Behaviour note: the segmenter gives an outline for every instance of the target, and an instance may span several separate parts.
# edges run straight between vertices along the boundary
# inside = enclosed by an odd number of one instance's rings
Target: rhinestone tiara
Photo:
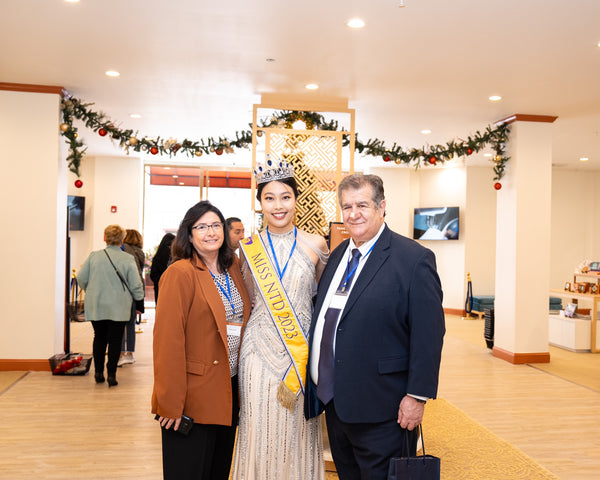
[[[257,167],[253,170],[257,185],[268,182],[290,178],[294,178],[294,168],[291,164],[284,160],[280,161],[272,161],[268,155],[265,164],[257,164]]]

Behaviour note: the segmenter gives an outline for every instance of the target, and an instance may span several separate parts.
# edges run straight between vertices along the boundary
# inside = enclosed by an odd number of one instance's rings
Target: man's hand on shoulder
[[[401,427],[411,431],[419,425],[421,424],[423,418],[424,408],[425,404],[420,402],[416,399],[408,395],[406,395],[402,400],[399,407],[398,418],[398,423]]]

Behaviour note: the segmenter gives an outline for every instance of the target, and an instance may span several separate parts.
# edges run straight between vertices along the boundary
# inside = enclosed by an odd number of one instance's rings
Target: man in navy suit
[[[417,426],[421,423],[426,401],[436,397],[445,323],[442,305],[442,292],[433,253],[416,242],[391,231],[384,222],[386,204],[382,179],[375,175],[356,174],[345,178],[339,185],[338,194],[344,224],[351,236],[334,250],[321,277],[309,338],[310,351],[306,378],[305,415],[310,419],[325,410],[330,446],[340,480],[386,480],[390,458],[401,456],[407,447],[412,455],[416,454]]]

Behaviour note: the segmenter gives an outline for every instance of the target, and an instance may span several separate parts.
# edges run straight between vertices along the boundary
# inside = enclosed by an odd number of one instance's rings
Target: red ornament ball
[[[497,181],[494,185],[494,187],[496,190],[500,190],[502,188],[502,184],[498,182]]]
[[[107,135],[107,133],[108,133],[106,129],[102,128],[101,127],[98,131],[99,135],[103,137]]]
[[[150,153],[154,155],[156,155],[158,152],[159,151],[157,147],[154,146],[150,148]]]
[[[437,161],[436,157],[435,156],[431,156],[429,159],[429,163],[433,165],[435,165]]]
[[[473,149],[469,147],[467,150],[467,154],[470,155],[473,153]]]
[[[74,183],[75,187],[77,188],[81,188],[83,186],[83,182],[79,179],[77,179]]]
[[[217,148],[216,150],[215,148],[215,153],[218,155],[222,155],[223,153],[223,149],[221,148]]]
[[[389,155],[386,155],[383,159],[385,162],[389,162],[391,159]]]

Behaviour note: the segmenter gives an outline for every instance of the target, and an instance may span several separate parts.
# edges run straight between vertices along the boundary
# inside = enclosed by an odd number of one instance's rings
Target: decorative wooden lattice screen
[[[253,168],[268,155],[274,160],[285,160],[293,165],[300,194],[297,202],[296,213],[296,225],[304,230],[326,236],[329,232],[329,223],[341,219],[337,198],[337,187],[342,177],[343,136],[348,134],[352,144],[347,147],[349,156],[349,171],[353,172],[354,128],[354,110],[348,110],[342,112],[350,115],[351,131],[335,131],[301,130],[296,123],[292,129],[274,127],[264,128],[257,128],[257,108],[264,108],[264,105],[255,105],[253,140]],[[286,106],[287,110],[293,109]],[[253,200],[255,195],[253,190]]]

